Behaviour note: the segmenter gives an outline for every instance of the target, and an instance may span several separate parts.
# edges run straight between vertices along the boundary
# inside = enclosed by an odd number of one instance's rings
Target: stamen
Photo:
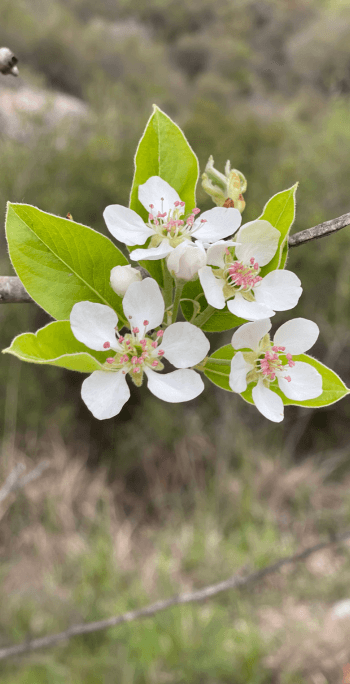
[[[139,332],[139,328],[135,327],[133,329],[132,327],[132,331],[134,334],[138,334]]]
[[[110,357],[106,359],[106,362],[110,364],[114,363],[114,358]]]
[[[111,345],[110,346],[110,342],[106,341],[103,345],[104,350],[105,349],[109,349]]]

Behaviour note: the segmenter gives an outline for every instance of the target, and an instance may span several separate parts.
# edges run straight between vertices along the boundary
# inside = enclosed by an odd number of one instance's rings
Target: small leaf
[[[69,321],[56,321],[49,324],[35,333],[25,333],[16,337],[8,348],[3,350],[3,353],[10,353],[24,361],[40,364],[46,364],[58,366],[72,370],[88,373],[102,369],[104,363],[109,354],[108,352],[98,352],[88,348],[77,340],[72,333]]]
[[[211,358],[231,361],[231,360],[236,352],[230,344],[222,347],[215,351],[209,358],[205,366],[204,373],[208,379],[221,388],[227,391],[232,392],[232,391],[229,385],[230,364],[224,365],[220,365],[209,362]]]
[[[121,299],[111,288],[109,282],[111,269],[117,265],[125,265],[129,262],[116,246],[106,237],[90,228],[72,221],[49,214],[29,205],[9,203],[6,220],[6,230],[11,261],[24,286],[32,298],[55,319],[68,319],[74,303],[86,300],[106,304],[116,310],[120,318],[125,321]]]
[[[323,386],[323,393],[317,398],[304,401],[291,400],[286,397],[277,386],[273,387],[274,391],[282,398],[284,405],[294,405],[312,408],[317,408],[330,405],[337,402],[350,392],[338,375],[333,371],[317,360],[305,354],[293,355],[293,360],[305,362],[315,367],[322,376]],[[250,403],[254,403],[252,399],[252,392],[253,384],[252,382],[241,396]]]
[[[290,188],[275,195],[269,200],[265,206],[262,215],[258,218],[269,221],[281,234],[277,251],[274,257],[266,266],[262,268],[260,274],[262,277],[271,271],[280,268],[284,268],[288,253],[288,235],[295,218],[295,196],[298,185],[298,182]]]
[[[273,385],[273,389],[281,398],[285,405],[294,405],[312,408],[317,408],[330,405],[338,401],[348,394],[350,391],[336,373],[317,360],[305,354],[293,356],[293,360],[308,363],[317,369],[322,376],[323,382],[323,393],[317,398],[304,401],[297,401],[288,399],[281,391],[277,385]],[[219,349],[210,356],[205,366],[204,374],[215,384],[225,390],[232,391],[229,385],[230,365],[218,365],[210,362],[211,358],[231,361],[236,352],[231,345],[226,345]],[[254,404],[252,397],[252,390],[255,383],[250,383],[246,391],[241,394],[242,398],[246,400],[249,404]],[[281,358],[283,363],[286,363],[286,359]]]
[[[137,149],[135,157],[135,170],[130,199],[130,208],[137,212],[144,220],[148,221],[148,213],[138,199],[138,187],[146,182],[151,176],[158,176],[169,183],[178,193],[181,198],[186,204],[186,212],[190,211],[196,206],[195,191],[199,173],[198,160],[180,128],[163,112],[154,105],[154,110],[147,124]],[[160,261],[141,261],[142,264],[157,281],[162,286],[163,280]]]

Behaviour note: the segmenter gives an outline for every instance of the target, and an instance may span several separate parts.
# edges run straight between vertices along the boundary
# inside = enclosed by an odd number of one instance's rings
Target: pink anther
[[[160,356],[164,355],[165,352],[163,352],[165,351],[160,349],[158,352],[158,356]]]
[[[181,207],[184,207],[185,206],[185,202],[181,201],[180,204]]]
[[[157,341],[153,341],[151,344],[151,345],[153,348],[157,348],[158,344]]]
[[[143,323],[143,325],[147,326],[149,323],[149,321],[148,320],[144,320]]]
[[[162,337],[164,333],[164,332],[163,330],[159,330],[158,332],[157,330],[157,337]]]
[[[138,334],[140,332],[138,327],[134,327],[132,330],[132,331],[134,334]]]
[[[113,364],[114,362],[114,358],[110,357],[106,359],[106,362],[110,364]]]
[[[151,367],[157,367],[159,362],[156,360],[154,361],[153,361],[151,365],[153,366]]]
[[[105,349],[109,349],[111,345],[110,346],[110,342],[106,341],[103,345],[104,350]]]
[[[196,215],[200,213],[201,210],[199,208],[195,208],[193,209],[192,210],[192,214]]]

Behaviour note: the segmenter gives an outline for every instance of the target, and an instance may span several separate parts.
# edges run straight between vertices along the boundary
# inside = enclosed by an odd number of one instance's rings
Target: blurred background
[[[225,579],[242,567],[249,571],[350,525],[349,399],[319,411],[289,407],[283,425],[271,424],[239,398],[212,386],[194,402],[169,407],[141,388],[115,420],[96,421],[80,399],[81,375],[56,368],[28,365],[6,355],[0,362],[1,483],[19,460],[31,468],[45,456],[52,465],[39,479],[5,501],[0,509],[0,646],[64,629],[70,624],[103,618],[182,591]],[[62,217],[71,212],[75,220],[107,233],[101,214],[108,203],[128,204],[136,146],[155,102],[183,128],[203,171],[210,153],[221,172],[227,159],[248,178],[244,223],[257,217],[271,195],[299,181],[295,232],[350,211],[350,0],[77,0],[2,0],[0,7],[0,46],[8,46],[19,58],[20,77],[0,76],[0,204],[4,215],[7,200],[32,204]],[[343,665],[350,662],[350,609],[350,546],[341,549],[321,552],[307,562],[245,591],[223,594],[206,604],[175,608],[146,621],[71,640],[56,647],[0,664],[1,684],[293,684],[339,684]],[[305,291],[293,315],[314,319],[322,334],[312,352],[350,383],[350,227],[330,237],[291,249],[288,266],[300,276]],[[44,326],[50,318],[33,304],[0,305],[1,348],[7,347],[15,335]],[[13,275],[3,232],[0,236],[0,275]],[[229,341],[231,334],[211,335],[212,350]],[[203,211],[213,205],[199,187],[197,203]],[[289,312],[275,316],[277,325],[290,318]]]

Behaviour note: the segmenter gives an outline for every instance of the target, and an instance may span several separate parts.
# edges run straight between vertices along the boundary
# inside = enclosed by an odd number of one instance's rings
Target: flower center
[[[156,371],[162,370],[164,366],[161,362],[164,352],[160,347],[163,334],[161,330],[156,333],[155,339],[145,335],[145,330],[141,334],[139,328],[133,327],[131,332],[122,336],[117,333],[117,350],[115,356],[106,359],[105,365],[108,370],[114,371],[118,371],[122,370],[123,375],[129,373],[136,385],[142,385],[142,378],[145,367],[149,367]],[[111,346],[107,341],[103,346],[107,349]],[[144,325],[148,326],[148,321],[144,321]]]
[[[153,203],[149,205],[150,209],[148,224],[162,239],[167,238],[172,246],[176,246],[185,239],[190,237],[200,226],[194,227],[195,216],[200,213],[200,209],[194,208],[185,220],[179,217],[183,214],[182,210],[186,203],[182,201],[175,201],[173,209],[168,212],[159,211],[156,215],[153,213],[154,207]],[[160,199],[163,207],[164,197]],[[200,223],[207,222],[203,218]]]
[[[259,266],[255,259],[251,257],[249,265],[247,265],[239,261],[235,261],[227,264],[225,271],[227,281],[229,286],[235,288],[235,290],[247,292],[257,285],[262,279],[258,274],[260,270]]]
[[[276,374],[277,371],[283,372],[283,365],[279,355],[285,352],[285,347],[281,346],[274,346],[269,350],[264,353],[264,357],[258,360],[258,365],[260,365],[260,371],[264,379],[271,381],[275,380]],[[294,367],[295,363],[292,358],[291,354],[287,353],[285,355],[288,361],[289,367]],[[290,376],[283,376],[288,382],[292,381]]]

